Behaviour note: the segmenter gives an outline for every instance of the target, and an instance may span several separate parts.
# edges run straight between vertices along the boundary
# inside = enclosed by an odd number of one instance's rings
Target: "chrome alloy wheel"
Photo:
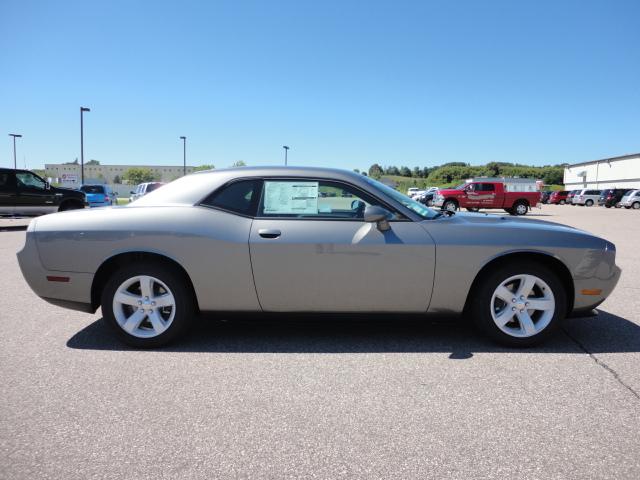
[[[548,326],[554,316],[556,304],[552,289],[541,278],[528,274],[523,274],[510,277],[501,283],[494,292],[491,301],[491,314],[494,322],[502,331],[512,337],[525,338],[538,334]]]
[[[141,338],[151,338],[160,335],[172,324],[176,311],[176,302],[173,294],[165,283],[154,277],[145,275],[141,275],[127,279],[117,288],[113,300],[113,312],[118,325],[128,334]]]
[[[528,209],[527,205],[520,203],[515,208],[517,214],[520,215],[524,215],[526,214]]]

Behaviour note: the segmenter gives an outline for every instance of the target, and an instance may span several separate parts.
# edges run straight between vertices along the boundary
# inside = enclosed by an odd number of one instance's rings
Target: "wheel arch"
[[[564,262],[549,253],[537,251],[514,251],[501,254],[487,261],[476,275],[467,294],[465,302],[465,311],[471,302],[471,296],[477,286],[489,272],[496,268],[514,261],[523,260],[534,261],[543,265],[550,269],[557,274],[565,290],[567,297],[567,315],[571,313],[573,309],[575,294],[574,282],[569,269]]]
[[[97,270],[94,276],[91,288],[91,304],[94,311],[100,306],[102,291],[111,275],[123,266],[136,262],[146,261],[159,262],[177,270],[184,278],[192,294],[195,304],[196,310],[199,310],[198,301],[192,281],[188,273],[180,263],[173,259],[160,253],[143,251],[130,251],[116,254],[106,259]]]
[[[74,198],[69,198],[62,200],[58,207],[58,211],[63,211],[67,210],[69,205],[76,205],[80,208],[83,208],[84,206],[83,202],[81,200]]]

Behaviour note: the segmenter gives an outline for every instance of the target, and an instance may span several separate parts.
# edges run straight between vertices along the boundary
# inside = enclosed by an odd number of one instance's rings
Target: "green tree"
[[[375,164],[371,165],[368,172],[369,177],[375,178],[376,179],[380,178],[383,174],[384,172],[382,168],[379,164],[375,163]]]
[[[241,160],[235,162],[230,166],[233,167],[242,167],[247,166],[245,162]]]
[[[123,178],[130,184],[137,184],[154,181],[155,180],[155,176],[152,170],[148,168],[133,167],[129,169],[124,173]]]
[[[121,179],[119,175],[115,175],[113,181],[114,184],[121,184]]]
[[[206,164],[195,167],[193,170],[194,172],[197,171],[212,170],[216,167],[214,165],[210,164]]]
[[[400,167],[400,175],[404,177],[411,177],[411,171],[408,167],[404,166]]]
[[[66,165],[78,165],[79,163],[77,157],[75,160],[71,162],[66,162],[62,164]]]
[[[85,163],[85,165],[100,165],[100,162],[98,160],[92,159]]]

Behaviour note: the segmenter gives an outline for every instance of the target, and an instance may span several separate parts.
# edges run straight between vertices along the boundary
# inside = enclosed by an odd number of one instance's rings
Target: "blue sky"
[[[85,158],[120,164],[181,164],[180,134],[188,136],[188,163],[227,166],[240,159],[252,165],[282,163],[284,143],[290,145],[290,164],[364,168],[375,162],[385,165],[427,166],[452,161],[478,162],[503,161],[542,164],[584,161],[640,151],[640,1],[478,1],[291,1],[165,2],[103,1],[43,2],[3,0],[0,21],[1,74],[0,79],[0,132],[4,137],[0,166],[12,165],[11,132],[25,135],[18,143],[18,163],[39,169],[44,163],[70,161],[79,156],[79,106],[93,110],[85,116]]]

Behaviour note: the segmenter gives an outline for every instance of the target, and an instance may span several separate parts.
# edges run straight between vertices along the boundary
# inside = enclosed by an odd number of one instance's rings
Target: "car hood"
[[[518,217],[507,215],[494,215],[483,213],[459,212],[445,220],[462,224],[484,226],[494,226],[499,229],[505,226],[512,228],[516,228],[565,232],[569,231],[571,232],[582,231],[573,227],[548,221]]]

